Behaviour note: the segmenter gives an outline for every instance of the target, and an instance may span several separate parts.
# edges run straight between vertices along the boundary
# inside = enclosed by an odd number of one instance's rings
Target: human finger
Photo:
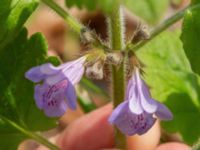
[[[170,142],[168,143],[162,144],[157,147],[156,150],[190,150],[190,147],[188,145],[181,143],[174,142]]]

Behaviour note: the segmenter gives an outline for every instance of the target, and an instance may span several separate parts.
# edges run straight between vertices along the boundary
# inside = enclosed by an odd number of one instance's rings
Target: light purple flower
[[[73,110],[76,109],[76,94],[75,90],[74,85],[78,83],[82,77],[84,73],[84,63],[86,59],[86,57],[81,57],[79,59],[65,63],[57,67],[53,66],[52,64],[48,63],[38,66],[32,68],[26,72],[25,77],[30,80],[38,84],[35,85],[35,89],[34,94],[35,101],[38,108],[44,111],[47,116],[52,117],[57,117],[61,116],[66,112],[67,108],[69,108]]]
[[[155,116],[162,120],[170,120],[174,117],[173,116],[169,109],[164,105],[154,100],[151,96],[148,88],[144,81],[142,80],[140,76],[139,70],[137,67],[135,72],[132,76],[128,83],[126,91],[126,97],[125,101],[120,104],[113,112],[110,117],[109,120],[110,123],[116,125],[121,131],[123,133],[127,135],[131,135],[138,134],[140,135],[145,133],[152,127],[156,120]]]

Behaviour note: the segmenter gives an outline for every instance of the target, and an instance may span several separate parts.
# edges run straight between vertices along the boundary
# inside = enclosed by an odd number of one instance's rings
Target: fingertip
[[[108,118],[112,111],[112,106],[113,105],[109,104],[105,106],[86,115],[75,121],[71,124],[66,129],[61,135],[58,140],[58,144],[61,148],[63,150],[76,150],[83,148],[88,150],[99,149],[107,147],[109,148],[113,146],[114,143],[113,138],[113,130],[112,126],[108,123]]]
[[[160,138],[160,126],[159,121],[156,121],[156,122],[150,130],[146,133],[140,136],[139,135],[135,135],[127,138],[128,148],[130,150],[155,150],[158,144],[159,144]]]
[[[167,143],[159,145],[156,149],[157,150],[190,150],[191,149],[188,145],[181,143],[173,142],[169,142],[171,143]]]

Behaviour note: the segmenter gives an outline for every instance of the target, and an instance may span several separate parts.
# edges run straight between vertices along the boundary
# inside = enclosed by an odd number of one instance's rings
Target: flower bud
[[[123,59],[123,54],[121,52],[117,52],[115,53],[108,53],[106,56],[106,62],[110,64],[117,65],[121,64],[121,63]]]
[[[94,42],[94,39],[91,33],[88,29],[84,28],[81,30],[80,39],[81,37],[81,42],[85,44],[91,43]]]
[[[134,33],[132,41],[132,43],[138,43],[140,41],[144,40],[148,40],[150,38],[150,34],[148,30],[147,26],[145,26],[139,25],[139,26]]]
[[[99,80],[103,78],[103,65],[101,61],[98,61],[96,62],[92,65],[87,67],[86,69],[86,73],[85,71],[87,77],[94,79],[98,79]]]

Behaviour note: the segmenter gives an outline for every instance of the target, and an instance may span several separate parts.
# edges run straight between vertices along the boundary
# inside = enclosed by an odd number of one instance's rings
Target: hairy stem
[[[66,11],[55,2],[52,0],[40,0],[52,9],[64,19],[72,29],[74,31],[79,34],[80,34],[81,30],[83,27],[83,25],[81,24],[73,17]]]
[[[48,6],[64,19],[74,32],[78,34],[79,35],[81,35],[83,30],[87,30],[91,35],[94,40],[91,44],[97,47],[101,47],[102,48],[106,51],[109,51],[109,49],[107,45],[101,41],[95,33],[89,30],[89,29],[79,22],[64,9],[57,4],[57,3],[53,1],[55,0],[40,0]]]
[[[1,118],[2,119],[7,123],[22,133],[28,137],[33,139],[41,144],[45,145],[47,147],[51,150],[60,150],[57,146],[51,143],[43,137],[38,134],[35,133],[27,130],[22,127],[14,122],[2,116],[0,116]]]
[[[189,6],[182,10],[178,12],[174,15],[166,20],[155,28],[155,29],[151,31],[150,35],[151,35],[149,40],[142,41],[139,43],[135,45],[129,43],[127,46],[127,49],[135,51],[137,50],[153,39],[155,37],[164,31],[169,27],[178,21],[182,18],[183,18],[185,13],[188,9],[192,10],[195,9],[200,8],[200,4],[196,4],[198,5]]]
[[[124,32],[122,13],[119,2],[116,2],[113,10],[109,18],[109,25],[110,41],[110,45],[113,50],[119,51],[123,49],[124,47],[124,40],[123,36]],[[112,65],[112,89],[113,91],[112,96],[114,104],[114,108],[118,106],[124,99],[125,87],[125,77],[124,64],[123,64],[118,68]],[[126,138],[116,127],[115,132],[115,140],[116,148],[122,149],[126,149]]]

